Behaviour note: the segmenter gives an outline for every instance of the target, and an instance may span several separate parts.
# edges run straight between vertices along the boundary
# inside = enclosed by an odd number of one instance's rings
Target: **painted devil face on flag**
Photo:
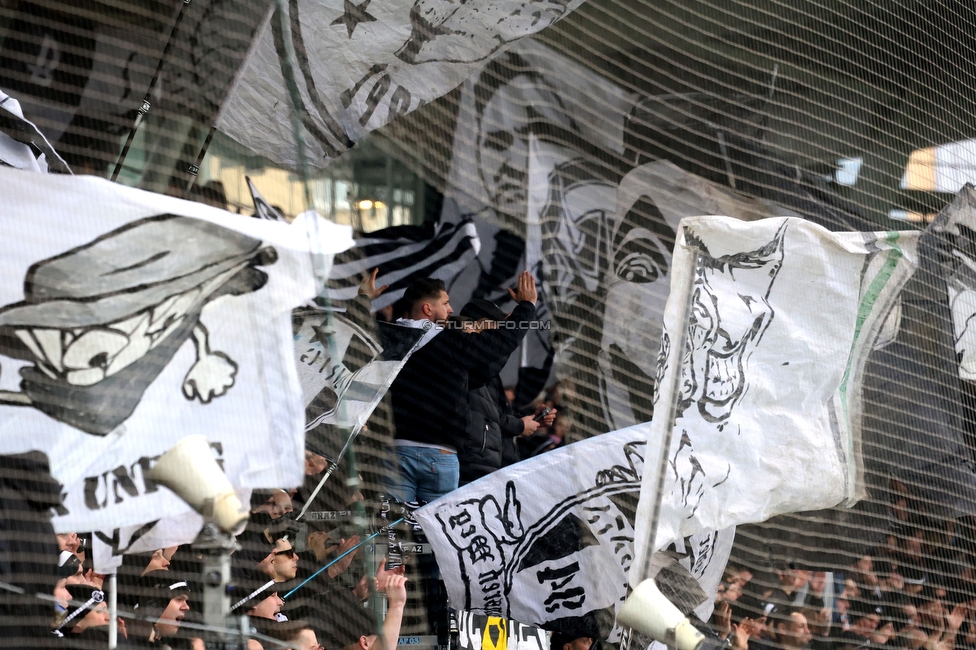
[[[544,266],[550,303],[562,336],[563,353],[571,353],[579,346],[599,349],[595,367],[606,426],[611,430],[649,421],[653,410],[651,402],[661,330],[660,323],[669,288],[668,276],[675,237],[674,225],[668,222],[650,200],[637,191],[627,191],[642,179],[626,177],[619,185],[599,178],[598,170],[579,157],[556,167],[550,175],[549,198],[541,216]]]
[[[672,444],[671,473],[672,493],[678,507],[693,516],[709,488],[716,488],[728,479],[732,468],[724,459],[710,465],[695,451],[697,445],[709,446],[689,435],[689,429],[710,431],[715,435],[728,434],[733,411],[748,389],[748,370],[746,362],[750,349],[759,344],[775,315],[769,300],[770,291],[783,263],[785,223],[770,242],[756,250],[717,257],[710,255],[707,245],[691,232],[684,233],[687,243],[701,252],[695,272],[687,339],[684,351],[675,426],[682,432]],[[659,381],[672,343],[666,333],[662,340],[659,370]]]
[[[259,290],[267,281],[267,274],[256,267],[275,263],[278,253],[271,247],[262,248],[260,241],[201,220],[166,214],[134,221],[77,248],[31,265],[24,282],[24,301],[0,308],[0,353],[32,363],[21,369],[21,392],[0,391],[1,404],[34,407],[49,416],[91,434],[106,435],[131,415],[146,390],[189,337],[196,348],[196,359],[182,383],[183,397],[207,404],[233,387],[238,364],[224,353],[211,350],[207,329],[199,319],[205,304],[223,295],[238,295]]]
[[[689,332],[683,364],[679,412],[694,405],[703,419],[719,425],[725,422],[744,393],[747,383],[744,360],[750,346],[758,344],[773,319],[774,311],[768,300],[770,290],[783,262],[785,225],[773,240],[758,250],[716,258],[709,255],[706,245],[692,233],[686,235],[690,243],[701,250],[692,297]],[[720,295],[737,295],[739,300],[719,300]]]
[[[542,235],[542,258],[550,308],[556,317],[563,340],[562,347],[570,350],[581,336],[589,336],[584,332],[589,318],[592,329],[599,326],[601,303],[600,297],[605,273],[612,255],[613,212],[616,198],[616,184],[598,178],[584,159],[577,158],[556,166],[550,175],[548,201],[540,216]]]
[[[518,604],[520,609],[534,608],[537,620],[531,622],[548,630],[619,641],[619,630],[614,629],[615,615],[627,588],[627,576],[634,559],[634,523],[643,467],[645,442],[633,442],[625,446],[626,464],[615,465],[595,473],[592,486],[553,505],[549,512],[536,521],[524,521],[515,483],[507,483],[504,505],[492,495],[459,504],[449,512],[435,515],[452,546],[456,549],[467,591],[463,609],[482,610],[491,615],[509,617],[512,600],[528,593],[534,602]],[[539,599],[539,585],[543,585],[546,596]]]

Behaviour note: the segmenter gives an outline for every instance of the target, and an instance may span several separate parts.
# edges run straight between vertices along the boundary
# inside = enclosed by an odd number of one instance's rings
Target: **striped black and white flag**
[[[428,277],[442,279],[450,290],[453,281],[465,268],[475,260],[480,250],[480,240],[472,222],[468,220],[456,224],[448,223],[420,226],[397,226],[358,236],[354,248],[336,258],[330,277],[328,295],[331,301],[345,301],[355,299],[363,274],[378,266],[380,270],[376,282],[378,286],[389,285],[389,289],[373,302],[373,309],[380,309],[392,304],[402,296],[407,286],[417,279]]]

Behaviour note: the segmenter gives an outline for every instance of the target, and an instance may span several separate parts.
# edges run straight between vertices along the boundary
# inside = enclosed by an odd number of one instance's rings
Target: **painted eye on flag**
[[[668,275],[670,262],[676,236],[674,231],[654,204],[641,198],[632,206],[614,232],[612,264],[615,278],[620,281],[636,283],[650,283]]]
[[[616,262],[614,270],[616,276],[624,281],[640,283],[653,282],[659,277],[658,267],[654,262],[650,255],[639,251],[628,253]]]

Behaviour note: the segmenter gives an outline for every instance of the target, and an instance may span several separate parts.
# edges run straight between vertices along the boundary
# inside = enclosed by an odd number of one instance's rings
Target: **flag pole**
[[[187,199],[199,173],[201,166],[220,122],[227,102],[237,88],[250,61],[255,48],[258,43],[262,30],[260,25],[251,40],[247,51],[242,62],[236,71],[235,76],[214,118],[208,134],[194,163],[186,170],[190,177],[184,190],[183,199]],[[269,7],[262,25],[268,21],[274,12],[274,4]]]
[[[392,527],[404,521],[406,517],[401,517],[395,521],[379,529],[357,544],[335,558],[322,567],[282,597],[282,600],[286,600],[299,589],[343,558],[352,553]]]
[[[185,188],[182,198],[187,199],[198,175],[199,171],[217,128],[215,120],[210,129],[203,145],[195,161],[186,171],[190,177]]]
[[[118,593],[117,573],[113,573],[108,576],[109,585],[108,604],[110,618],[108,632],[108,646],[109,650],[116,650],[118,642],[117,638],[118,632],[118,601],[117,597]]]
[[[330,460],[330,463],[322,478],[319,482],[316,487],[307,499],[301,511],[295,519],[297,521],[303,518],[314,500],[321,490],[324,485],[334,472],[338,466],[338,460],[334,462]]]
[[[659,397],[649,432],[648,449],[650,453],[655,440],[659,441],[658,461],[645,468],[645,472],[650,471],[650,475],[645,473],[641,498],[652,498],[653,505],[645,533],[643,555],[639,559],[637,576],[630,576],[630,584],[635,587],[650,576],[652,558],[656,550],[655,546],[660,517],[665,482],[682,376],[680,371],[688,338],[688,326],[690,318],[695,277],[701,256],[700,250],[689,245],[683,231],[680,245],[691,249],[692,254],[688,256],[684,268],[671,271],[684,273],[684,281],[681,286],[672,286],[671,296],[680,296],[681,301],[677,310],[680,315],[681,332],[675,332],[666,361],[666,367],[674,369],[670,381],[659,387]],[[653,493],[645,490],[643,486],[653,486]]]
[[[181,7],[173,26],[163,52],[150,83],[143,101],[140,107],[134,124],[129,133],[111,178],[113,182],[117,180],[135,136],[151,106],[151,98],[160,76],[162,68],[172,49],[174,43],[187,6],[190,4],[191,0],[182,0]]]

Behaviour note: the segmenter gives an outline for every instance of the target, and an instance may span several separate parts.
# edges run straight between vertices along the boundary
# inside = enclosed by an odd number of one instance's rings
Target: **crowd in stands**
[[[511,294],[517,306],[510,315],[484,299],[471,302],[455,314],[442,282],[428,279],[414,283],[387,316],[401,325],[430,331],[389,390],[396,433],[390,458],[397,466],[380,472],[386,495],[402,502],[428,502],[504,466],[562,445],[569,422],[568,385],[553,385],[517,412],[512,403],[514,390],[502,383],[500,372],[535,318],[536,291],[532,277],[525,273]],[[294,514],[308,503],[311,512],[348,513],[364,498],[362,491],[344,481],[345,462],[324,490],[315,491],[333,461],[310,441],[305,464],[306,482],[298,488],[253,492],[249,520],[237,540],[241,548],[232,555],[232,615],[245,614],[254,635],[248,649],[263,648],[260,638],[278,640],[297,650],[394,650],[401,631],[409,581],[403,561],[388,561],[381,549],[370,556],[347,520],[295,522]],[[118,571],[118,647],[149,648],[202,648],[202,560],[189,545],[125,555]],[[64,647],[106,648],[109,622],[106,576],[94,572],[90,534],[69,533],[56,536],[60,552],[52,631]],[[444,639],[447,633],[446,596],[436,588],[436,567],[430,555],[421,558],[415,597],[434,613],[428,631]],[[375,288],[375,271],[360,287],[362,302],[376,298],[385,288]],[[332,560],[328,569],[313,576],[319,568]]]
[[[489,301],[474,300],[455,313],[442,281],[428,279],[412,283],[400,301],[376,317],[425,331],[420,345],[391,386],[390,403],[395,429],[387,466],[379,473],[386,495],[402,502],[429,502],[502,467],[563,445],[572,422],[573,387],[566,383],[549,386],[536,400],[519,408],[512,404],[514,391],[503,383],[499,374],[535,317],[536,289],[527,272],[510,294],[516,306],[509,314]],[[735,650],[841,650],[882,647],[930,650],[976,649],[976,572],[959,530],[950,523],[909,517],[904,507],[886,543],[859,558],[843,571],[827,571],[785,560],[764,568],[728,566],[719,591],[709,629]],[[396,650],[409,597],[424,601],[431,617],[429,631],[446,643],[447,622],[446,597],[437,587],[437,568],[430,556],[418,558],[419,571],[380,553],[367,554],[356,531],[340,521],[296,523],[293,514],[307,505],[315,512],[348,512],[365,498],[354,481],[332,480],[324,491],[315,490],[333,461],[311,442],[306,452],[304,484],[298,488],[253,492],[248,526],[237,538],[242,548],[233,555],[232,614],[246,614],[252,632],[299,650]],[[201,560],[189,545],[127,555],[119,572],[119,608],[136,616],[118,620],[119,647],[148,648],[202,648],[199,629],[186,623],[201,623]],[[92,570],[91,549],[82,535],[58,534],[60,558],[52,632],[68,647],[105,647],[109,623],[103,577]],[[597,641],[584,635],[553,634],[552,650],[589,650]],[[375,287],[375,271],[360,286],[360,298],[367,306],[386,289]],[[249,650],[265,647],[259,639],[250,639]],[[337,476],[349,469],[341,463]]]
[[[901,648],[913,650],[947,650],[976,648],[976,571],[963,528],[955,522],[921,518],[913,522],[901,522],[892,528],[883,544],[860,557],[843,571],[824,571],[792,561],[779,561],[759,571],[728,565],[715,604],[710,628],[736,650],[798,649],[825,650],[853,650],[859,648]]]

